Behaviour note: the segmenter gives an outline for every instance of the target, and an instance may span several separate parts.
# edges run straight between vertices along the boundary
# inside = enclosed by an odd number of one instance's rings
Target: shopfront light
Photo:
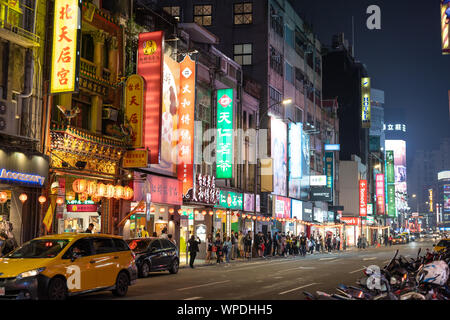
[[[181,210],[183,209],[179,209],[178,212],[178,213],[181,217],[183,211]]]
[[[212,211],[210,211],[209,214],[211,216],[213,216],[214,212]]]
[[[170,207],[169,212],[172,216],[174,214],[174,210],[175,209],[171,208]]]
[[[59,196],[56,200],[56,202],[58,205],[62,205],[64,203],[64,199],[60,197]]]
[[[47,200],[45,196],[40,196],[38,199],[39,202],[42,206],[46,201]]]
[[[23,194],[20,194],[19,199],[23,204],[27,201],[28,197],[25,193],[21,193]]]
[[[160,213],[164,213],[165,212],[165,208],[163,207],[162,207],[159,209]]]
[[[6,202],[8,197],[6,192],[0,192],[0,203],[4,203]]]

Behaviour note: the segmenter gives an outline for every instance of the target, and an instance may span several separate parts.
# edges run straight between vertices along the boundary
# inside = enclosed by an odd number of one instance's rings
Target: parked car
[[[179,269],[179,257],[177,248],[170,240],[156,238],[150,237],[152,238],[139,238],[127,240],[129,246],[136,255],[136,264],[139,272],[139,276],[144,278],[148,276],[150,272],[159,271],[168,271],[172,274],[176,274]]]
[[[96,291],[111,290],[115,296],[125,296],[129,285],[134,284],[137,278],[137,270],[134,253],[130,249],[127,244],[121,237],[99,234],[85,234],[66,233],[58,235],[50,235],[33,239],[0,259],[0,298],[7,299],[39,299],[64,300],[69,296]]]

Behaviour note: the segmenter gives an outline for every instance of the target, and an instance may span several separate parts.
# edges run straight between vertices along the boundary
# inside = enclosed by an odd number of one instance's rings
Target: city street
[[[349,285],[353,285],[357,279],[362,278],[362,271],[365,266],[376,265],[382,267],[394,256],[396,248],[407,258],[416,256],[420,247],[423,255],[425,248],[432,249],[432,241],[423,241],[389,247],[362,249],[353,249],[343,252],[308,255],[304,258],[300,257],[274,258],[264,260],[256,259],[250,262],[246,262],[198,267],[194,269],[187,268],[181,269],[177,275],[171,275],[167,272],[152,273],[150,277],[145,279],[138,279],[137,284],[133,285],[124,299],[138,300],[142,299],[161,300],[289,300],[304,299],[303,291],[315,292],[317,290],[333,293],[337,285],[341,283]],[[73,298],[74,299],[117,299],[109,292],[101,292]]]

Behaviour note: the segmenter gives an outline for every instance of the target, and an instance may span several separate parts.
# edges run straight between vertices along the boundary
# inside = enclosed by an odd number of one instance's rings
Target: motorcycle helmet
[[[449,265],[444,261],[440,260],[436,261],[424,265],[422,269],[418,273],[416,279],[418,283],[425,284],[432,284],[441,286],[445,284],[449,277]]]

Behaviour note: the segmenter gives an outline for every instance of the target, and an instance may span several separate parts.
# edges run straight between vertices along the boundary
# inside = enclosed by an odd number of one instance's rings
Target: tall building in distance
[[[384,91],[377,89],[371,88],[371,126],[369,130],[369,152],[379,152],[384,150],[385,135],[384,128],[384,112],[385,96]]]

